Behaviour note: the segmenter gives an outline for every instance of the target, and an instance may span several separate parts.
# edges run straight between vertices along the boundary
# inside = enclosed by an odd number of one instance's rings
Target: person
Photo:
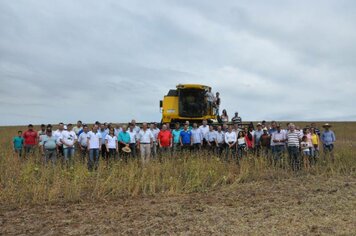
[[[62,136],[62,132],[64,131],[64,123],[60,122],[58,126],[58,128],[53,134],[54,138],[56,138],[57,142],[57,152],[58,150],[57,156],[62,156],[63,158],[64,154],[63,149],[63,145],[60,141],[60,137]]]
[[[194,123],[193,125],[193,129],[191,130],[192,138],[192,149],[195,151],[199,151],[201,148],[203,144],[203,134],[202,129],[198,128],[197,123]],[[206,127],[208,128],[207,125]]]
[[[226,110],[225,108],[222,112],[221,119],[222,122],[224,123],[229,121],[229,118]]]
[[[160,131],[157,127],[157,124],[155,123],[151,123],[150,125],[150,129],[149,129],[151,132],[153,136],[153,143],[151,147],[151,154],[153,158],[156,158],[157,156],[157,147],[158,145],[157,138]]]
[[[179,151],[180,143],[180,136],[181,128],[180,130],[180,125],[178,122],[175,124],[175,128],[176,129],[172,130],[173,143],[173,150],[172,150],[174,155]]]
[[[192,144],[192,131],[189,130],[189,124],[186,123],[183,128],[183,129],[180,133],[180,139],[181,151],[187,150],[191,150]]]
[[[300,169],[300,155],[299,151],[300,145],[300,136],[294,124],[292,123],[290,124],[289,125],[289,130],[287,134],[285,140],[286,138],[288,148],[288,152],[290,160],[289,162],[291,166],[291,168],[295,171]],[[278,133],[278,131],[273,134],[272,140],[273,138],[275,141],[279,141],[275,139],[278,139],[283,138],[279,135],[275,135],[280,133]],[[278,144],[277,147],[279,147]]]
[[[308,156],[310,164],[314,164],[314,157],[313,159],[314,153],[314,148],[312,142],[312,136],[310,132],[310,129],[308,128],[304,128],[303,130],[303,134],[302,139],[305,135],[307,137],[307,141],[309,150],[309,156]]]
[[[317,127],[315,122],[313,122],[312,124],[311,122],[310,128],[315,130],[315,132],[320,138],[321,133],[319,129]]]
[[[132,151],[132,150],[130,147],[131,136],[127,130],[127,126],[123,124],[122,129],[118,134],[117,136],[118,140],[119,152],[124,159],[126,163],[130,154],[131,156]],[[128,153],[124,151],[125,149],[123,148],[127,148],[130,149],[131,152],[129,153]],[[133,148],[135,148],[134,146]]]
[[[212,91],[210,87],[206,92],[206,93],[205,97],[206,95],[207,105],[208,103],[207,111],[210,115],[211,114],[213,107],[215,99],[214,94],[213,95]]]
[[[132,119],[131,124],[132,124],[134,128],[133,128],[136,133],[138,134],[140,130],[140,127],[136,125],[136,120],[134,119]]]
[[[45,124],[41,124],[40,129],[41,129],[38,133],[38,142],[40,145],[41,139],[44,135],[45,137],[46,135],[46,126]]]
[[[13,138],[13,149],[16,154],[17,155],[20,160],[22,156],[22,152],[24,144],[24,138],[22,136],[22,131],[18,131],[18,135]]]
[[[52,129],[50,128],[46,128],[46,135],[41,138],[40,147],[41,147],[41,151],[44,157],[44,163],[47,164],[50,160],[53,166],[56,164],[57,158],[57,140],[52,134]]]
[[[209,131],[209,128],[207,120],[203,120],[202,124],[203,125],[199,126],[199,129],[201,133],[202,137],[202,144],[201,146],[205,147],[203,148],[207,147],[207,143],[206,136]],[[194,124],[193,125],[194,127]]]
[[[304,167],[307,171],[310,167],[309,159],[311,156],[309,144],[308,138],[307,136],[303,136],[302,140],[300,144],[301,146],[301,150],[303,158]]]
[[[109,132],[106,136],[105,139],[105,147],[108,154],[108,157],[107,162],[109,162],[112,160],[116,160],[117,156],[118,151],[119,153],[118,144],[118,140],[116,135],[115,137],[115,132],[114,128],[110,128]]]
[[[254,134],[253,127],[249,127],[247,132],[245,132],[246,148],[246,150],[250,153],[252,153],[254,149]]]
[[[101,152],[101,156],[104,160],[108,160],[108,156],[109,152],[108,154],[105,143],[105,139],[107,135],[108,133],[109,135],[109,130],[107,128],[107,124],[106,122],[102,124],[100,124],[100,130],[99,128],[98,132],[101,136],[102,143]]]
[[[215,101],[214,100],[215,110],[215,115],[217,116],[219,115],[219,111],[221,103],[220,93],[218,92],[216,92]]]
[[[138,140],[137,145],[140,150],[141,156],[141,160],[144,165],[150,161],[151,153],[151,147],[153,144],[153,139],[154,137],[152,133],[148,128],[148,127],[147,123],[143,123],[142,128],[138,134]]]
[[[216,145],[216,133],[213,126],[211,124],[209,127],[209,131],[206,135],[205,138],[207,142],[207,149],[210,154],[214,154],[215,153]]]
[[[222,130],[222,126],[219,125],[217,128],[217,130],[215,134],[216,136],[215,142],[216,146],[216,152],[219,157],[223,156],[222,155],[223,149],[224,149],[225,139],[225,135],[223,131]]]
[[[80,156],[82,163],[85,163],[86,160],[88,155],[87,141],[88,137],[89,128],[85,123],[83,126],[83,132],[81,133],[80,134],[78,138],[78,143],[80,152]]]
[[[273,146],[272,152],[274,163],[276,166],[278,162],[281,162],[283,154],[285,150],[285,143],[286,141],[285,132],[282,131],[281,128],[280,124],[276,124],[276,127],[277,131],[272,133],[271,139]],[[282,163],[279,164],[282,165]]]
[[[230,120],[234,123],[237,123],[238,124],[242,122],[241,116],[240,118],[237,111],[236,113],[235,111],[235,114],[233,118]]]
[[[266,127],[264,128],[263,129],[263,133],[260,138],[259,145],[260,143],[262,153],[264,156],[266,158],[270,160],[270,163],[272,163],[270,158],[271,140],[271,136],[269,135],[267,127]]]
[[[73,127],[73,130],[74,132],[77,136],[78,138],[81,133],[82,133],[83,127],[83,125],[81,120],[78,120],[76,126]]]
[[[137,151],[136,153],[137,147],[136,149],[137,145],[137,136],[138,134],[135,129],[135,125],[131,123],[129,125],[129,130],[127,131],[130,136],[130,141],[129,146],[131,150],[131,156],[132,158],[136,158],[137,156]]]
[[[328,123],[327,123],[322,126],[324,128],[324,132],[321,135],[320,139],[323,144],[324,158],[325,161],[326,159],[326,158],[329,154],[331,159],[333,162],[334,160],[334,144],[336,140],[335,133],[331,130],[330,129],[332,126]]]
[[[75,148],[75,144],[77,141],[77,137],[75,133],[72,129],[72,124],[67,124],[67,130],[63,131],[61,137],[60,136],[60,141],[63,145],[64,160],[67,164],[68,165],[73,165],[74,159]]]
[[[89,171],[92,171],[94,167],[95,169],[96,171],[99,165],[99,152],[101,151],[102,145],[102,136],[98,131],[98,125],[94,125],[91,132],[90,130],[88,133],[87,142],[87,147],[89,152],[88,167]]]
[[[260,156],[261,147],[261,143],[260,141],[261,137],[263,134],[264,133],[262,129],[262,125],[263,124],[259,123],[257,124],[257,128],[254,133],[254,142],[255,152],[256,156]]]
[[[114,132],[115,136],[119,137],[119,133],[122,132],[123,128],[122,127],[121,128],[119,124],[115,124]],[[127,125],[126,127],[126,132],[127,130]]]
[[[29,154],[34,152],[36,146],[38,141],[38,136],[37,132],[33,129],[33,125],[31,124],[28,125],[28,130],[23,133],[24,143],[24,154],[25,160]]]
[[[163,124],[162,129],[158,134],[157,138],[160,151],[161,156],[166,155],[171,153],[170,150],[172,147],[173,146],[172,139],[173,138],[171,132],[167,130],[167,125]]]
[[[243,156],[247,153],[248,147],[248,139],[246,134],[245,131],[241,131],[238,133],[237,140],[237,159],[238,161],[242,159]]]
[[[319,136],[316,132],[315,128],[311,128],[311,139],[313,147],[313,160],[315,165],[315,161],[316,162],[319,155],[320,140]]]
[[[229,131],[225,133],[226,153],[226,161],[229,161],[230,157],[231,155],[233,160],[236,154],[236,147],[237,137],[236,132],[234,132],[232,127],[233,126],[229,125],[228,130]]]

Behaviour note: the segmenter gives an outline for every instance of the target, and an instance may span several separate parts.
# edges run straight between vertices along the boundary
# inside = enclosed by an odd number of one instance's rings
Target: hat
[[[262,124],[261,123],[257,123],[257,126],[262,126]]]
[[[64,125],[63,129],[64,127],[64,130],[67,130],[67,125]]]
[[[122,151],[127,153],[131,153],[131,149],[128,147],[126,146],[122,148]]]
[[[265,127],[264,126],[263,131],[267,131],[269,130]]]
[[[328,123],[326,123],[322,126],[323,128],[327,127],[331,127],[332,126]]]

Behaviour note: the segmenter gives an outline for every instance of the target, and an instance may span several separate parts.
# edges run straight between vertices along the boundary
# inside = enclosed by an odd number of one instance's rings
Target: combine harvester
[[[216,115],[212,104],[208,102],[207,98],[207,94],[211,88],[211,87],[205,85],[195,84],[180,84],[176,86],[176,89],[171,89],[165,97],[164,95],[164,99],[160,101],[160,107],[162,115],[161,123],[170,123],[172,127],[177,122],[182,124],[189,120],[190,124],[195,123],[201,124],[203,120],[207,120],[209,124],[215,125],[222,125],[220,118]],[[249,123],[238,123],[238,126],[241,128],[252,126],[253,128],[253,123],[251,122]],[[233,125],[235,123],[230,122],[226,124]]]

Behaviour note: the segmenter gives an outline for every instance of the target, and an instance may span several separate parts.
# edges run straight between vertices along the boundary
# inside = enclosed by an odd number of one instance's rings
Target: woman
[[[118,152],[118,140],[116,135],[115,137],[115,132],[114,128],[110,128],[109,132],[110,133],[106,135],[105,140],[106,151],[107,151],[109,159],[111,160],[115,160]]]
[[[229,120],[227,113],[228,112],[224,109],[222,112],[221,119],[223,123],[230,121]]]
[[[317,157],[319,153],[319,149],[320,141],[319,136],[316,132],[315,128],[311,128],[311,137],[313,153],[312,158],[313,156],[313,161],[315,162]]]
[[[238,134],[237,141],[237,156],[238,160],[240,160],[246,151],[247,147],[245,133],[244,131],[240,131]]]

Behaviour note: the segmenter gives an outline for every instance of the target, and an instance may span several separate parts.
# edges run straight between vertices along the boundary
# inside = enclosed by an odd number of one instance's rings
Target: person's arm
[[[179,139],[181,147],[182,146],[183,146],[182,140],[182,136],[180,135]]]
[[[158,146],[161,148],[162,147],[161,144],[161,139],[160,141],[161,137],[161,133],[159,133],[157,137]]]
[[[115,135],[116,139],[115,140],[116,150],[117,154],[119,151],[119,147],[118,143],[119,145],[117,137]]]
[[[105,142],[106,151],[109,152],[108,140],[106,137],[104,142]]]
[[[13,143],[12,141],[13,147],[13,151],[15,151],[15,138],[13,138]]]
[[[87,148],[89,151],[90,147],[90,143],[89,139],[90,141],[90,136],[88,134],[87,139]]]
[[[99,141],[99,151],[102,151],[102,138],[100,136]]]
[[[334,143],[336,140],[335,134],[332,130],[331,136],[332,134],[332,142]]]

